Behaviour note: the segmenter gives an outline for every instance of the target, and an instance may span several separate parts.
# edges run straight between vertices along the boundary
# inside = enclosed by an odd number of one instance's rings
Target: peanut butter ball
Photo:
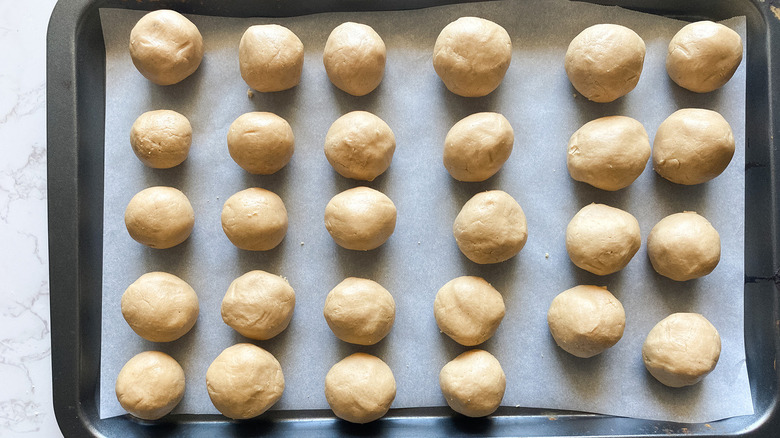
[[[164,353],[156,351],[147,351],[138,354],[129,360],[120,371],[116,381],[115,388],[116,395],[121,407],[134,416],[146,420],[156,420],[166,415],[174,409],[184,396],[185,388],[185,376],[182,368],[175,359]]]
[[[335,242],[340,246],[347,249],[364,251],[375,249],[387,241],[395,230],[397,210],[394,204],[387,196],[376,190],[366,187],[356,187],[335,195],[326,206],[324,218],[326,228]]]
[[[336,416],[349,422],[363,424],[379,419],[387,413],[396,395],[396,383],[392,372],[387,364],[375,356],[363,353],[355,353],[336,363],[328,372],[325,379],[325,395],[328,403]]]
[[[260,92],[273,92],[287,90],[299,84],[304,60],[304,47],[300,39],[290,30],[282,26],[274,24],[255,25],[248,28],[242,36],[239,46],[239,63],[241,75],[245,82],[252,88]]]
[[[374,90],[380,83],[384,74],[386,58],[386,47],[381,37],[368,25],[351,22],[345,22],[334,29],[327,39],[323,55],[323,61],[327,75],[333,84],[338,88],[354,96],[363,96]]]
[[[721,244],[719,234],[708,220],[694,212],[684,212],[670,215],[658,222],[653,228],[647,238],[647,252],[654,269],[661,275],[677,281],[685,281],[705,276],[712,272],[719,263],[721,252]]]
[[[238,248],[253,251],[266,251],[274,248],[279,245],[286,235],[288,224],[287,211],[283,202],[279,196],[268,190],[260,188],[249,188],[232,195],[224,204],[221,216],[222,228],[229,240]]]
[[[493,336],[505,315],[505,306],[502,296],[495,288],[482,278],[473,276],[462,276],[449,281],[438,291],[434,301],[434,315],[440,330],[462,345],[467,346],[473,346],[483,343]]]
[[[453,233],[457,244],[462,253],[473,262],[480,264],[500,263],[513,257],[524,247],[528,236],[526,218],[520,205],[508,194],[500,190],[493,190],[477,194],[464,204],[453,224]]]
[[[133,239],[152,248],[165,249],[178,245],[188,238],[194,226],[194,212],[188,198],[180,191],[172,187],[156,186],[139,191],[131,200],[126,208],[124,219],[128,232]]]
[[[483,350],[476,349],[462,353],[443,367],[439,375],[440,388],[448,404],[454,411],[469,417],[482,417],[492,414],[500,406],[506,387],[506,376],[497,359],[491,354]]]
[[[628,212],[602,204],[593,203],[582,208],[572,219],[566,228],[566,248],[572,262],[580,268],[588,271],[597,275],[607,275],[623,269],[629,262],[641,246],[641,238],[639,224],[635,217]]]
[[[395,302],[390,292],[376,282],[367,279],[348,277],[331,290],[326,298],[323,314],[328,325],[336,336],[343,341],[360,345],[372,345],[382,340],[390,331],[393,325],[395,317]]]
[[[396,146],[396,142],[394,134],[390,127],[381,119],[374,114],[364,111],[353,111],[338,118],[331,126],[326,134],[324,150],[327,159],[336,172],[345,177],[359,180],[372,181],[387,170],[391,163]]]
[[[145,339],[154,342],[169,342],[178,339],[189,331],[195,325],[199,312],[199,303],[197,295],[190,285],[175,275],[163,272],[149,272],[140,277],[126,289],[121,298],[121,309],[123,316],[134,332]]]
[[[171,168],[180,164],[187,158],[192,140],[192,128],[187,118],[178,112],[167,110],[148,111],[138,117],[132,126],[130,136],[130,142],[135,155],[148,167],[159,169]]]
[[[674,36],[669,44],[666,62],[666,69],[671,79],[680,86],[694,92],[705,93],[718,89],[729,81],[742,61],[743,53],[741,37],[733,30],[721,24],[710,21],[699,21],[685,26]]]
[[[450,130],[445,139],[443,162],[445,167],[452,177],[459,181],[472,182],[484,181],[497,173],[512,153],[514,138],[514,132],[508,120],[501,114],[490,112],[483,112],[470,115],[456,123]]]
[[[224,322],[244,336],[257,340],[266,340],[274,337],[286,329],[292,318],[295,305],[295,294],[293,289],[283,277],[259,270],[253,270],[239,277],[231,283],[222,301],[221,308],[221,314]]]
[[[239,116],[230,126],[227,137],[227,142],[230,155],[237,164],[248,172],[254,174],[267,175],[275,173],[288,164],[294,153],[294,137],[292,129],[286,120],[272,113],[266,112],[250,112]]]

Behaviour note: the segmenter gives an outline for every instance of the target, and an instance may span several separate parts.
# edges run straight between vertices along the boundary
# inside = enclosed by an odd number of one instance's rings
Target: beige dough
[[[448,404],[454,411],[469,417],[482,417],[492,414],[499,406],[503,398],[506,386],[506,377],[498,360],[491,354],[483,350],[476,349],[462,353],[443,367],[439,375],[439,381],[442,392]]]
[[[676,281],[684,281],[701,277],[711,273],[719,263],[721,251],[720,239],[719,234],[708,220],[694,212],[684,212],[670,215],[658,222],[653,228],[647,238],[647,252],[654,269],[660,274]]]
[[[194,212],[188,198],[180,191],[172,187],[156,186],[139,191],[131,200],[126,208],[124,219],[128,232],[133,239],[152,248],[165,249],[178,245],[188,238],[194,226]]]
[[[675,313],[660,321],[649,333],[643,345],[642,354],[646,368],[656,379],[665,385],[672,387],[681,387],[695,384],[700,381],[716,367],[721,351],[721,343],[719,334],[713,325],[702,315],[694,313]]]
[[[585,285],[580,285],[560,293],[554,298],[548,310],[547,319],[550,331],[557,345],[572,355],[582,358],[588,358],[594,356],[615,345],[622,337],[625,326],[625,312],[621,303],[604,287]]]
[[[237,164],[245,170],[253,174],[269,175],[278,171],[288,164],[294,152],[294,137],[292,129],[286,120],[272,113],[266,112],[250,112],[239,116],[230,126],[227,137],[227,142],[230,155]]]
[[[342,116],[333,123],[326,134],[324,149],[327,160],[337,173],[345,177],[360,180],[371,181],[387,170],[391,163],[396,146],[395,137],[391,129],[382,119],[371,113],[363,111],[353,111]]]
[[[344,280],[327,294],[323,312],[326,322],[336,336],[343,341],[360,345],[372,345],[377,343],[389,333],[393,325],[395,317],[395,303],[393,297],[386,289],[376,282],[366,279],[350,277]]]
[[[632,30],[623,26],[612,24],[598,24],[585,29],[571,41],[565,56],[565,70],[574,88],[589,100],[602,103],[611,102],[625,95],[635,88],[642,72],[646,49],[644,40]]]
[[[328,37],[324,50],[323,61],[326,72],[332,83],[338,88],[354,96],[363,96],[374,90],[380,83],[383,77],[386,60],[386,48],[382,39],[370,26],[352,22],[345,22],[334,29]]]
[[[378,419],[386,414],[396,395],[396,384],[392,371],[380,358],[364,353],[355,353],[334,364],[325,377],[325,395],[328,403],[336,416],[350,422],[364,424]]]
[[[273,24],[267,25],[255,25],[248,28],[242,36],[239,46],[239,63],[241,75],[245,82],[252,88],[260,92],[273,92],[287,90],[299,84],[304,60],[304,48],[300,39],[291,31],[285,27]]]
[[[116,395],[121,407],[136,417],[147,420],[156,420],[166,415],[174,409],[184,396],[185,388],[185,375],[182,368],[175,359],[164,353],[156,351],[147,351],[138,354],[129,360],[119,372],[115,386]]]
[[[179,113],[169,110],[157,110],[144,113],[136,119],[131,129],[130,142],[135,155],[148,167],[160,169],[167,169],[181,164],[187,157],[190,149],[192,138],[192,128],[187,118]]]
[[[463,276],[454,279],[445,284],[438,292],[434,301],[434,315],[440,330],[449,336],[455,341],[465,346],[474,346],[485,342],[495,333],[505,314],[505,306],[501,294],[481,277]]]
[[[144,15],[131,30],[129,48],[132,61],[140,73],[149,80],[158,85],[169,85],[178,83],[196,71],[202,60],[204,52],[202,36],[195,25],[189,20],[177,12],[170,10],[157,10]]]
[[[460,181],[471,182],[478,182],[486,180],[496,174],[509,157],[513,149],[514,133],[509,121],[501,114],[490,112],[483,112],[470,115],[456,123],[450,130],[445,139],[443,162],[445,167],[453,178]]]
[[[692,185],[709,181],[722,173],[728,166],[735,152],[735,141],[729,124],[718,112],[704,109],[681,109],[669,116],[658,128],[653,142],[653,161],[655,171],[664,178],[677,184]]]
[[[229,240],[237,247],[241,249],[255,251],[264,251],[272,249],[279,245],[284,238],[288,227],[288,220],[287,211],[283,202],[280,197],[271,191],[260,188],[249,188],[232,195],[224,204],[221,216],[222,228]]]
[[[499,86],[511,62],[512,44],[509,35],[503,27],[489,20],[473,17],[462,17],[444,27],[436,41],[433,54],[433,67],[449,91],[464,97],[480,97],[489,94]]]
[[[224,322],[244,336],[256,340],[266,340],[272,338],[282,332],[288,325],[292,318],[295,305],[295,293],[285,278],[255,269],[239,277],[231,283],[223,299],[221,307],[221,314]]]
[[[723,25],[709,21],[699,21],[685,26],[673,37],[668,47],[668,52],[666,60],[666,69],[671,79],[680,86],[694,92],[701,93],[709,92],[721,87],[729,81],[742,61],[743,53],[741,37],[733,30]]]
[[[457,216],[453,225],[453,232],[457,245],[465,256],[475,263],[482,264],[499,263],[515,256],[525,245],[528,236],[526,218],[520,205],[508,194],[500,190],[493,190],[479,193],[466,202]]]
[[[354,250],[371,250],[380,246],[389,239],[395,229],[397,212],[394,204],[387,196],[376,190],[366,187],[356,187],[337,194],[327,204],[324,217],[326,228],[335,242],[344,248]]]
[[[572,178],[603,190],[614,191],[627,187],[641,175],[645,168],[651,153],[648,135],[641,123],[629,117],[621,116],[609,116],[590,121],[577,130],[571,137],[568,144],[567,167]]]
[[[207,370],[206,381],[209,396],[213,404],[224,416],[234,419],[249,419],[262,414],[272,406],[280,399],[285,388],[285,381],[280,364],[272,354],[261,348],[249,343],[240,343],[225,349],[211,364]]]
[[[140,277],[126,289],[121,298],[121,310],[124,318],[135,333],[147,340],[154,342],[169,342],[178,339],[189,331],[195,325],[199,312],[199,303],[197,295],[190,285],[175,275],[163,272],[149,272]]]
[[[641,246],[641,238],[639,224],[635,217],[628,212],[602,204],[593,203],[582,208],[572,219],[566,228],[566,247],[571,260],[577,267],[598,275],[607,275],[623,269],[629,262]]]

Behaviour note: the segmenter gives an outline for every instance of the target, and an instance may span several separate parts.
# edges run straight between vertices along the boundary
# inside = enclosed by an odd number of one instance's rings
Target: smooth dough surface
[[[582,208],[572,219],[566,228],[566,247],[571,260],[577,267],[598,275],[607,275],[623,269],[629,262],[641,246],[641,238],[639,224],[635,217],[628,212],[602,204],[593,203]]]
[[[677,281],[686,281],[704,276],[712,272],[720,261],[721,245],[719,234],[708,220],[694,212],[684,212],[670,215],[658,222],[653,228],[647,238],[647,251],[652,265],[659,274]]]
[[[445,139],[443,162],[445,167],[452,177],[459,181],[472,182],[484,181],[497,173],[512,153],[514,138],[514,132],[509,122],[503,115],[492,112],[483,112],[470,115],[456,123],[449,131]]]
[[[502,296],[495,288],[482,278],[471,276],[463,276],[451,280],[439,289],[434,301],[434,315],[440,330],[457,342],[465,346],[474,346],[485,342],[495,333],[505,314],[505,306]]]
[[[185,375],[182,368],[175,359],[164,353],[156,351],[146,351],[136,355],[127,362],[119,372],[115,386],[116,395],[121,407],[136,417],[147,420],[156,420],[166,415],[174,409],[184,396],[185,388]]]
[[[585,29],[572,40],[565,55],[565,69],[570,81],[576,90],[589,100],[602,103],[614,101],[632,91],[638,83],[643,67],[646,49],[645,43],[639,35],[627,27],[613,24],[598,24]]]
[[[338,118],[331,126],[326,135],[324,149],[327,160],[337,173],[345,177],[359,180],[372,181],[387,170],[391,163],[396,146],[396,142],[394,134],[390,127],[381,119],[374,114],[364,111],[353,111]]]
[[[152,248],[165,249],[178,245],[189,237],[194,226],[194,211],[187,197],[180,191],[172,187],[156,186],[139,191],[131,200],[126,208],[124,218],[128,232],[133,239]]]
[[[526,218],[520,205],[508,194],[500,190],[493,190],[479,193],[466,202],[457,216],[453,225],[453,232],[457,245],[465,256],[475,263],[482,264],[499,263],[515,256],[525,245],[528,236]]]
[[[286,120],[272,113],[266,112],[249,112],[238,117],[230,126],[227,137],[227,142],[230,155],[237,164],[249,173],[265,175],[273,174],[288,164],[294,153],[294,135],[292,129]]]
[[[554,298],[548,310],[547,319],[550,331],[557,345],[572,355],[583,358],[588,358],[594,356],[615,345],[622,337],[625,326],[625,312],[621,303],[604,287],[585,285],[580,285],[562,292]]]
[[[730,80],[744,57],[741,38],[738,33],[721,24],[710,21],[699,21],[685,26],[674,36],[669,44],[666,62],[666,69],[671,79],[680,86],[694,92],[701,93],[710,92],[723,86]]]
[[[232,281],[221,303],[221,314],[224,322],[244,336],[257,340],[266,340],[272,338],[282,332],[289,324],[292,318],[296,300],[294,290],[283,277],[259,270],[252,270]]]
[[[154,342],[169,342],[178,339],[189,331],[195,324],[199,314],[199,303],[197,295],[191,286],[183,280],[175,275],[163,272],[150,272],[141,276],[126,289],[121,298],[121,310],[124,318],[135,333],[147,340]]]
[[[239,63],[241,75],[245,82],[252,88],[260,92],[273,92],[287,90],[299,84],[304,60],[304,47],[300,39],[290,30],[282,26],[274,24],[255,25],[248,28],[243,35],[239,44]]]
[[[386,60],[386,47],[381,37],[368,25],[351,22],[345,22],[334,29],[328,37],[324,50],[323,61],[326,72],[332,83],[338,88],[354,96],[362,96],[371,92],[379,85],[383,78]]]
[[[172,10],[157,10],[144,15],[131,30],[129,48],[132,61],[140,73],[149,80],[158,85],[169,85],[178,83],[196,71],[202,60],[204,52],[202,36],[196,26],[184,16]]]
[[[326,228],[335,242],[340,246],[347,249],[364,251],[374,249],[386,242],[395,230],[397,212],[394,204],[387,196],[376,190],[366,187],[356,187],[337,194],[327,204],[324,217]]]
[[[188,119],[180,113],[169,110],[156,110],[144,113],[136,119],[131,128],[130,137],[131,146],[136,156],[148,167],[160,169],[167,169],[181,164],[187,157],[190,150],[192,139],[192,128]]]
[[[325,379],[325,395],[328,403],[336,416],[349,422],[363,424],[379,419],[387,413],[396,395],[396,383],[392,372],[388,365],[377,357],[363,353],[354,353],[335,364],[328,372]]]
[[[376,282],[366,279],[350,277],[341,282],[329,292],[326,298],[323,313],[328,325],[335,335],[343,341],[360,345],[373,345],[383,339],[390,331],[393,325],[395,317],[395,302],[390,292]]]
[[[503,398],[506,387],[506,376],[498,360],[491,354],[484,350],[474,349],[461,354],[444,366],[440,372],[439,377],[440,388],[448,404],[454,411],[469,417],[482,417],[492,414],[499,406]]]
[[[721,351],[721,342],[719,334],[713,325],[702,315],[694,313],[675,313],[660,321],[649,333],[644,343],[642,351],[643,360],[648,371],[658,380],[665,385],[672,387],[680,387],[692,385],[699,382],[716,367]]]
[[[229,198],[223,206],[221,217],[222,227],[226,235],[235,246],[241,249],[255,251],[264,251],[272,249],[279,245],[284,238],[288,228],[288,220],[287,211],[283,202],[280,197],[271,191],[260,188],[249,188],[236,193]]]
[[[444,27],[436,41],[433,54],[433,67],[449,91],[464,97],[480,97],[489,94],[499,86],[511,62],[512,50],[511,38],[503,27],[491,21],[475,17],[462,17]]]
[[[224,416],[234,419],[249,419],[262,414],[272,406],[280,399],[285,388],[285,381],[280,364],[272,354],[261,348],[249,343],[240,343],[227,348],[211,363],[206,374],[206,383],[209,396],[213,404]]]

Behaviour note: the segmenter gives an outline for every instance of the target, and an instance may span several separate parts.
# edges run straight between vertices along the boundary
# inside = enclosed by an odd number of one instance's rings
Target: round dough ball
[[[132,126],[130,136],[130,143],[135,154],[143,164],[151,168],[162,169],[171,168],[180,164],[187,158],[190,149],[192,138],[192,128],[187,118],[179,113],[171,110],[157,110],[144,113],[136,119]]]
[[[629,262],[641,246],[641,238],[639,224],[635,217],[629,213],[620,209],[601,204],[593,203],[582,208],[572,219],[566,228],[566,247],[571,260],[577,267],[598,275],[607,275],[623,269]]]
[[[345,279],[329,292],[326,298],[323,313],[328,325],[335,335],[343,341],[360,345],[372,345],[377,343],[389,333],[393,325],[395,317],[395,303],[393,297],[386,289],[376,282],[366,279],[350,277]]]
[[[498,263],[510,259],[522,250],[527,240],[527,227],[526,218],[520,205],[508,194],[500,190],[492,190],[475,195],[465,203],[455,220],[453,226],[453,233],[457,244],[462,253],[473,262],[480,264]]]
[[[443,367],[439,375],[439,381],[442,392],[448,404],[454,411],[469,417],[482,417],[492,414],[499,406],[503,398],[506,386],[506,377],[498,360],[491,354],[483,350],[476,349],[462,353]]]
[[[719,334],[713,325],[702,315],[694,313],[675,313],[660,321],[649,333],[643,345],[642,354],[646,368],[656,379],[665,385],[672,387],[681,387],[695,384],[700,381],[716,367],[721,351],[721,343]]]
[[[289,324],[292,318],[295,305],[295,293],[285,278],[255,269],[239,277],[231,283],[223,299],[221,307],[221,314],[224,322],[244,336],[256,340],[266,340],[272,338],[282,332]]]
[[[560,293],[554,298],[547,313],[547,319],[550,331],[557,345],[572,355],[582,358],[588,358],[594,356],[615,345],[622,337],[625,326],[625,312],[622,305],[606,288],[588,285],[580,285]]]
[[[285,388],[285,382],[281,366],[275,357],[266,350],[249,343],[240,343],[227,348],[213,361],[207,370],[206,377],[207,390],[212,403],[224,416],[234,419],[249,419],[262,414],[272,406],[280,399]]]
[[[355,353],[334,364],[325,377],[325,395],[328,403],[336,416],[349,422],[362,424],[370,422],[380,418],[386,414],[396,395],[396,384],[392,371],[380,358],[364,353]]]
[[[721,251],[719,234],[708,220],[694,212],[684,212],[670,215],[658,222],[653,228],[647,238],[647,251],[652,265],[659,274],[677,281],[686,281],[704,276],[712,272],[719,263]]]
[[[248,28],[242,36],[239,46],[239,60],[241,76],[250,87],[260,92],[273,92],[287,90],[299,84],[304,60],[304,48],[300,39],[291,31],[285,27],[273,24],[267,25],[255,25]]]
[[[625,95],[635,88],[642,72],[646,49],[645,43],[639,35],[627,27],[613,24],[598,24],[585,29],[572,40],[565,55],[565,69],[569,79],[576,90],[589,100],[602,103],[611,102]]]
[[[449,91],[464,97],[480,97],[489,94],[499,86],[511,62],[512,46],[510,36],[503,27],[489,20],[473,17],[462,17],[444,27],[436,41],[433,54],[433,67]]]
[[[190,285],[177,276],[163,272],[149,272],[140,277],[126,289],[121,298],[121,310],[124,318],[135,333],[147,340],[154,342],[169,342],[178,339],[188,332],[195,325],[199,312],[199,303],[197,295]]]
[[[648,135],[641,123],[629,117],[621,116],[609,116],[590,121],[584,125],[571,136],[568,146],[567,165],[569,173],[574,180],[581,181],[603,190],[614,191],[627,187],[637,179],[644,170],[651,154],[651,150]]]
[[[224,204],[221,216],[222,228],[229,240],[238,248],[253,251],[264,251],[272,249],[279,245],[284,238],[288,227],[288,220],[287,211],[283,202],[280,197],[271,191],[260,188],[249,188],[232,195]]]
[[[653,162],[655,171],[667,180],[678,184],[693,185],[709,181],[722,173],[728,166],[735,152],[735,141],[729,124],[718,112],[704,109],[681,109],[669,116],[658,128],[653,142]]]
[[[452,177],[459,181],[472,182],[478,182],[486,180],[496,174],[509,157],[513,149],[514,133],[509,121],[501,114],[490,112],[483,112],[470,115],[456,123],[449,131],[445,139],[443,162],[445,167]]]
[[[178,245],[188,238],[194,226],[194,211],[187,197],[180,191],[172,187],[156,186],[139,191],[131,200],[126,208],[124,219],[128,232],[133,239],[152,248],[165,249]]]
[[[354,96],[363,96],[374,90],[380,83],[383,77],[386,60],[386,48],[382,39],[370,26],[352,22],[345,22],[334,29],[328,37],[324,50],[323,59],[324,67],[331,82],[338,88]]]
[[[495,333],[505,314],[505,306],[501,294],[486,281],[482,278],[473,276],[463,276],[451,280],[438,290],[434,303],[434,315],[440,330],[457,342],[465,346],[474,346],[485,342]]]
[[[387,170],[391,163],[396,145],[394,134],[390,128],[382,119],[371,113],[363,111],[353,111],[342,116],[333,123],[326,134],[324,149],[327,160],[337,173],[345,177],[359,180],[372,181]]]
[[[387,241],[395,230],[397,212],[394,204],[387,196],[376,190],[366,187],[356,187],[337,194],[327,204],[324,217],[326,228],[335,242],[343,248],[363,251],[375,249]]]
[[[286,120],[272,113],[266,112],[250,112],[239,116],[230,126],[227,137],[227,142],[230,155],[237,164],[245,170],[253,174],[268,175],[276,172],[288,164],[294,152],[294,137],[292,129]]]
[[[709,92],[719,88],[729,81],[742,61],[743,53],[741,37],[733,30],[721,24],[710,21],[699,21],[685,26],[673,37],[668,47],[668,52],[666,60],[666,69],[671,79],[680,86],[694,92],[701,93]]]
[[[177,12],[170,10],[157,10],[144,15],[131,30],[129,48],[131,58],[133,63],[140,73],[149,80],[158,85],[169,85],[178,83],[186,78],[196,71],[202,60],[204,52],[202,37],[197,27],[189,20]]]
[[[115,386],[116,395],[121,407],[136,417],[147,420],[156,420],[166,415],[173,410],[183,398],[185,390],[185,375],[182,368],[175,359],[164,353],[156,351],[147,351],[138,354],[129,360],[119,372]]]

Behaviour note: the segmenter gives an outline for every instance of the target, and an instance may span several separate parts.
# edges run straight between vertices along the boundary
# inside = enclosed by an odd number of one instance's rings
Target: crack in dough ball
[[[396,225],[397,210],[391,199],[379,191],[366,187],[356,187],[337,194],[328,203],[325,210],[324,220],[326,228],[335,242],[340,246],[347,249],[365,251],[374,249],[386,242],[393,233]]]
[[[566,247],[571,260],[577,267],[598,275],[607,275],[623,269],[629,262],[641,246],[641,238],[639,224],[635,217],[628,212],[602,204],[593,203],[582,208],[572,219],[566,228]]]
[[[666,62],[666,69],[671,79],[680,86],[694,92],[705,93],[718,89],[729,81],[737,69],[743,58],[743,51],[741,37],[733,30],[721,24],[710,21],[701,21],[686,25],[674,36],[669,44]]]
[[[673,280],[684,281],[701,277],[710,274],[719,263],[721,252],[721,247],[719,234],[708,220],[694,212],[684,212],[670,215],[658,222],[653,228],[647,238],[647,251],[652,265],[658,273]]]
[[[248,28],[243,35],[239,44],[239,63],[241,75],[248,86],[260,92],[273,92],[287,90],[299,84],[304,60],[304,47],[300,39],[291,31],[285,27],[273,24],[267,25],[255,25]]]
[[[363,96],[373,91],[379,85],[383,78],[386,60],[386,47],[382,39],[370,26],[352,22],[345,22],[334,29],[328,37],[324,50],[323,61],[326,72],[334,86],[354,96]]]
[[[288,228],[288,220],[287,211],[281,198],[273,192],[260,188],[249,188],[232,195],[224,204],[221,216],[222,228],[229,240],[238,248],[253,251],[265,251],[273,249],[281,243],[285,236]]]
[[[156,420],[170,413],[183,398],[185,390],[185,373],[177,361],[167,354],[156,351],[147,351],[138,354],[129,360],[119,372],[115,386],[116,395],[121,407],[134,416],[146,420]]]
[[[153,248],[162,249],[170,248],[184,242],[190,235],[194,226],[194,212],[188,198],[180,191],[172,187],[156,186],[141,190],[131,199],[126,208],[124,217],[127,230],[131,237],[138,242]]]
[[[192,128],[188,119],[180,113],[169,110],[157,110],[144,113],[136,119],[131,128],[130,141],[133,151],[142,163],[149,167],[159,169],[166,169],[174,167],[182,163],[187,157],[190,150],[192,139]]]
[[[259,270],[253,270],[239,277],[231,283],[222,301],[221,310],[222,319],[226,324],[247,338],[258,340],[265,340],[273,338],[287,328],[292,318],[295,305],[295,294],[293,289],[283,277]]]
[[[238,165],[248,172],[254,174],[267,175],[275,173],[287,165],[293,156],[295,139],[292,129],[286,120],[272,113],[266,112],[250,112],[239,116],[230,126],[227,137],[229,154]]]
[[[334,364],[325,377],[325,395],[328,403],[336,416],[349,422],[363,424],[379,419],[387,413],[396,395],[396,383],[392,372],[388,365],[377,357],[363,353],[355,353]]]
[[[440,388],[448,404],[454,411],[469,417],[482,417],[492,414],[499,406],[503,398],[506,387],[506,376],[498,360],[491,354],[483,350],[476,349],[462,353],[443,367],[439,375]]]
[[[471,276],[463,276],[454,279],[445,284],[437,293],[434,303],[434,313],[437,324],[441,331],[463,346],[473,346],[483,343],[493,336],[500,324],[505,314],[505,306],[502,296],[495,288],[482,278]]]
[[[443,162],[445,167],[452,177],[459,181],[472,182],[478,182],[486,180],[497,173],[512,153],[514,138],[514,132],[508,120],[501,114],[490,112],[483,112],[470,115],[456,123],[449,131],[445,139]]]
[[[199,314],[199,303],[197,295],[190,285],[177,276],[163,272],[150,272],[141,276],[126,289],[121,298],[121,310],[124,318],[135,333],[147,340],[154,342],[170,342],[178,339],[190,331],[196,322]]]
[[[336,172],[345,177],[359,180],[372,181],[387,170],[391,164],[396,146],[395,136],[391,129],[382,119],[371,113],[364,111],[353,111],[338,118],[327,131],[324,147],[326,158]]]
[[[329,292],[326,298],[323,314],[329,327],[337,337],[343,341],[360,345],[373,345],[382,340],[390,331],[393,325],[395,317],[395,303],[391,293],[379,284],[371,280],[359,278],[349,277],[344,280]]]
[[[457,244],[462,253],[473,262],[480,264],[488,264],[502,262],[511,258],[521,251],[527,240],[528,235],[526,218],[520,205],[508,194],[500,190],[493,190],[477,194],[464,204],[453,224],[453,233]]]

